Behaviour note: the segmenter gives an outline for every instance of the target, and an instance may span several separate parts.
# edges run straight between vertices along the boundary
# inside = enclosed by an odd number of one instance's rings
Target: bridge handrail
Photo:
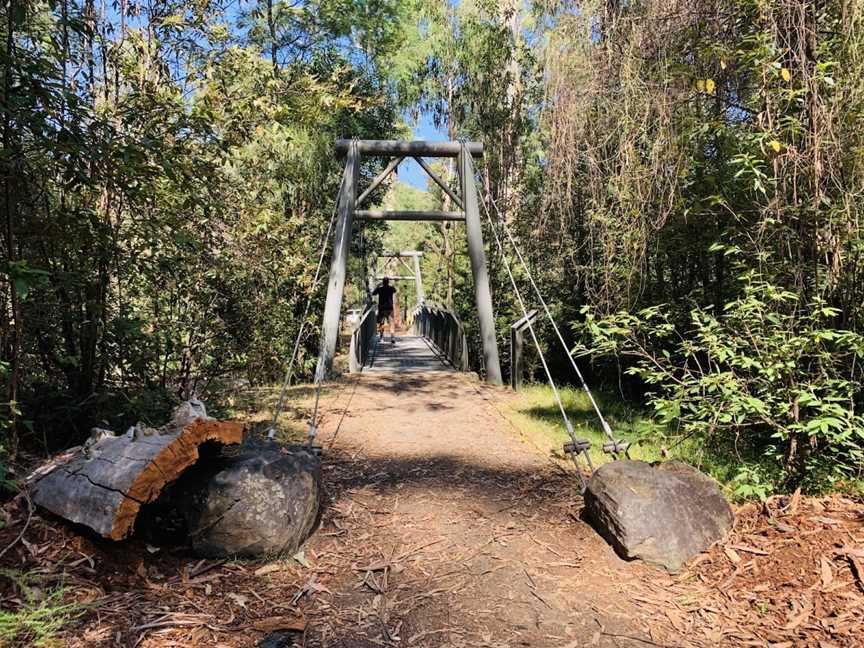
[[[461,371],[468,371],[469,367],[467,341],[462,323],[454,313],[439,303],[433,302],[425,302],[415,306],[411,313],[412,327],[415,334],[424,336],[434,344],[437,348],[455,368]]]
[[[357,324],[352,331],[351,336],[349,354],[349,371],[352,373],[360,372],[367,362],[372,349],[372,341],[377,331],[377,306],[371,303],[366,309],[360,318]]]

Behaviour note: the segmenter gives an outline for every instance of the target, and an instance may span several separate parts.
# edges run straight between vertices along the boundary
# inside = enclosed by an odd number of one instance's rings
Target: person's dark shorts
[[[393,318],[393,310],[379,310],[377,314],[377,323],[382,324],[386,323]]]

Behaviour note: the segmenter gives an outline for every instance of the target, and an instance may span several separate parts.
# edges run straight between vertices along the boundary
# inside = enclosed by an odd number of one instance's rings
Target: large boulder
[[[181,507],[194,552],[204,557],[253,557],[286,553],[293,554],[308,537],[317,522],[322,491],[319,457],[303,447],[284,447],[272,442],[259,442],[242,448],[233,456],[227,453],[195,473],[183,486]]]
[[[725,537],[732,527],[734,518],[731,508],[722,495],[716,482],[689,465],[676,461],[654,464],[638,461],[614,461],[600,467],[590,479],[585,495],[585,511],[588,521],[613,547],[622,558],[643,560],[676,571],[691,558]]]

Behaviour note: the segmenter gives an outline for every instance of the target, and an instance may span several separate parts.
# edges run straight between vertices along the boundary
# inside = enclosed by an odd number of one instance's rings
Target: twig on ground
[[[527,536],[534,542],[556,556],[562,559],[565,559],[565,556],[558,552],[547,544],[542,542],[531,535]]]
[[[191,570],[189,574],[189,578],[194,578],[200,576],[209,571],[220,566],[224,565],[227,561],[226,559],[222,559],[205,565],[200,565],[192,570]]]
[[[32,519],[34,511],[34,507],[27,491],[22,489],[21,496],[24,498],[28,505],[28,516],[20,532],[16,538],[0,552],[0,558],[1,558],[24,537]]]
[[[600,628],[600,635],[609,637],[613,639],[619,638],[626,639],[664,648],[677,648],[676,644],[658,643],[652,640],[632,635],[608,632],[605,629],[596,616],[594,620]]]

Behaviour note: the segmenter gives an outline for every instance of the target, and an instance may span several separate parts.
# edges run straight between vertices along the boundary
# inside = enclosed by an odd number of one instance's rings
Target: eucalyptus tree
[[[162,410],[159,401],[214,389],[215,383],[243,376],[265,382],[279,374],[289,341],[299,330],[302,307],[312,296],[308,275],[325,229],[339,173],[331,149],[333,138],[348,133],[386,138],[396,121],[393,105],[377,73],[340,42],[343,33],[332,27],[310,53],[285,53],[278,76],[229,9],[216,2],[121,3],[117,12],[102,11],[90,0],[44,3],[16,0],[2,8],[3,132],[4,227],[2,233],[2,363],[6,410],[3,418],[8,447],[14,452],[17,431],[52,445],[66,445],[103,418],[117,424]],[[355,2],[327,3],[333,22],[359,10]]]
[[[585,3],[558,13],[548,35],[546,129],[549,137],[542,228],[548,240],[564,237],[573,253],[561,261],[573,268],[587,312],[585,349],[637,373],[662,419],[743,460],[740,476],[748,489],[758,479],[762,490],[803,483],[814,489],[861,472],[861,339],[861,187],[860,122],[863,109],[861,3],[734,0],[694,2],[655,0],[633,4]]]

